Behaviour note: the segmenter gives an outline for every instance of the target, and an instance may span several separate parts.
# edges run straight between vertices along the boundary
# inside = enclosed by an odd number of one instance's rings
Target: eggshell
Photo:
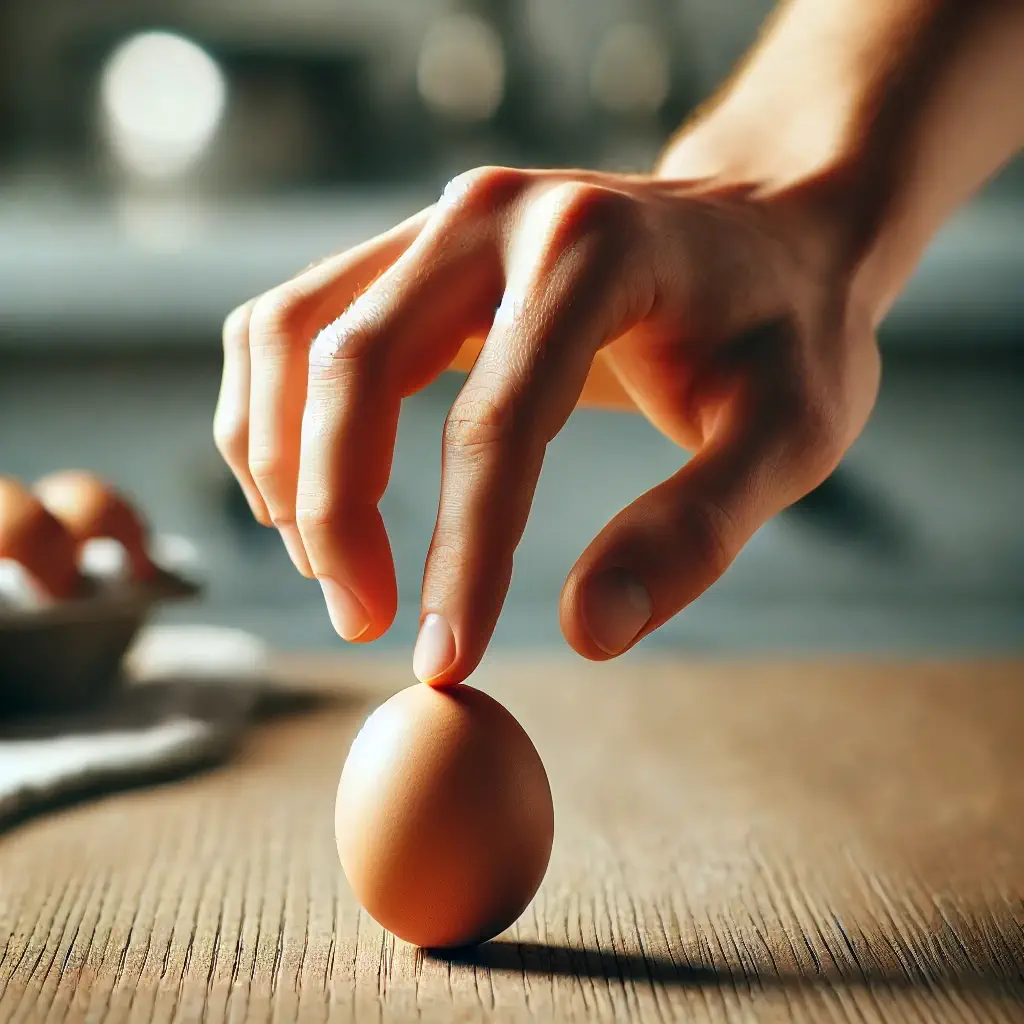
[[[123,547],[132,577],[136,579],[149,579],[155,572],[154,566],[147,552],[148,531],[141,516],[119,492],[97,476],[82,470],[71,470],[52,474],[37,481],[33,489],[41,501],[65,526],[76,540],[80,555],[88,542],[100,539],[113,540]]]
[[[79,579],[75,562],[75,547],[74,540],[64,526],[28,491],[18,482],[9,478],[0,478],[0,559],[8,559],[20,565],[45,598],[62,599],[72,595]]]
[[[539,754],[517,720],[493,698],[467,684],[443,689],[417,684],[391,697],[368,718],[352,745],[338,787],[335,818],[337,844],[342,866],[357,899],[379,924],[410,943],[429,948],[455,947],[487,941],[515,922],[535,894],[547,868],[553,841],[554,817],[550,786]]]

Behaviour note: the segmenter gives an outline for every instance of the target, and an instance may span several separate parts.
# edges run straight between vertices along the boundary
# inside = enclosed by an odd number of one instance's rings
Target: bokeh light
[[[191,169],[209,148],[223,117],[227,98],[226,80],[219,66],[207,52],[190,40],[169,32],[153,31],[134,35],[119,45],[111,54],[101,74],[100,97],[105,131],[114,154],[126,170],[147,178],[172,178]]]
[[[595,54],[591,68],[590,83],[591,93],[596,103],[611,113],[623,115],[650,115],[656,113],[666,100],[670,87],[670,56],[665,44],[650,26],[638,23],[625,23],[613,27],[603,39]]]
[[[453,120],[472,122],[486,121],[493,116],[503,99],[505,87],[505,56],[501,39],[493,27],[484,19],[469,13],[456,13],[442,18],[435,22],[425,35],[419,57],[417,72],[418,89],[426,105],[436,113]]]

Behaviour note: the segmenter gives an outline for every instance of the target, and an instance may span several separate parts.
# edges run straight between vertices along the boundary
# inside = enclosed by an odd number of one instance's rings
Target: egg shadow
[[[497,972],[540,974],[564,977],[618,978],[622,980],[645,980],[668,984],[692,985],[715,982],[723,973],[708,967],[680,963],[669,957],[654,955],[643,956],[578,946],[529,942],[516,942],[498,939],[479,946],[440,950],[422,950],[423,957],[454,965],[482,968]]]
[[[1017,965],[1012,971],[999,961],[986,959],[967,965],[948,964],[948,972],[940,976],[930,970],[873,964],[862,958],[828,965],[822,961],[815,970],[695,964],[669,956],[652,953],[644,955],[569,945],[498,940],[478,946],[446,950],[422,950],[423,957],[455,967],[471,967],[520,976],[527,974],[609,980],[694,988],[719,987],[737,990],[837,991],[846,988],[969,992],[1007,997],[1016,1005],[1024,1005],[1024,971]]]

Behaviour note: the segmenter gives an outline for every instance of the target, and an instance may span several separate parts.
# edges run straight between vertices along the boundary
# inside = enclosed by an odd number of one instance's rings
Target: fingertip
[[[386,634],[392,626],[397,615],[398,607],[397,584],[393,568],[390,562],[381,577],[375,579],[373,587],[358,591],[360,599],[369,613],[370,627],[353,642],[364,644],[372,643]]]
[[[268,508],[255,484],[241,478],[236,477],[246,501],[255,520],[264,527],[271,528],[274,524]]]
[[[292,564],[301,575],[308,579],[314,578],[314,574],[308,558],[297,527],[294,523],[286,522],[275,524]]]
[[[340,638],[351,644],[369,644],[383,636],[392,626],[397,610],[396,601],[387,606],[372,605],[354,588],[331,577],[316,576],[317,581],[321,588],[329,618],[334,630]]]
[[[561,592],[558,611],[560,628],[566,641],[575,652],[589,660],[599,661],[607,659],[607,655],[594,644],[583,626],[579,610],[579,601],[581,586],[581,576],[578,567],[574,567],[565,581]]]
[[[567,580],[562,592],[559,609],[560,624],[566,640],[575,651],[589,660],[602,661],[617,657],[629,649],[647,633],[654,616],[654,603],[647,585],[638,573],[619,566],[604,569],[574,570]]]
[[[700,451],[682,469],[635,500],[608,523],[578,560],[564,588],[560,610],[563,630],[570,645],[583,656],[599,661],[622,653],[691,604],[722,577],[754,530],[767,519],[771,509],[769,490],[760,485],[773,464],[752,447],[734,443]]]
[[[458,681],[450,678],[457,659],[458,651],[455,636],[451,626],[443,615],[432,612],[425,615],[422,621],[413,653],[413,670],[416,677],[425,684],[439,686]]]
[[[377,507],[356,507],[320,513],[313,517],[300,515],[296,528],[312,574],[320,584],[332,625],[340,637],[351,643],[369,643],[383,635],[391,626],[397,613],[398,595],[394,564],[384,523]]]
[[[485,573],[467,579],[461,576],[451,577],[432,568],[429,560],[424,578],[423,609],[413,657],[413,670],[418,680],[433,686],[448,686],[463,682],[475,671],[485,655],[503,606],[508,587],[508,575],[495,577]]]
[[[318,579],[332,624],[337,634],[350,643],[357,641],[369,631],[371,624],[369,613],[360,599],[351,588],[330,577],[323,576]]]
[[[590,575],[582,584],[579,605],[581,623],[591,642],[607,655],[614,657],[624,652],[640,637],[653,616],[654,606],[649,590],[639,575],[631,570],[620,567],[612,567]]]

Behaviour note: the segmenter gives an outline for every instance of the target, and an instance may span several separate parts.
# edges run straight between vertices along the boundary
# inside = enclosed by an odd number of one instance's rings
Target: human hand
[[[467,677],[484,653],[504,600],[546,449],[582,397],[637,409],[671,440],[695,454],[672,477],[640,496],[605,527],[572,568],[560,599],[561,626],[572,647],[591,660],[614,657],[675,615],[717,579],[760,525],[824,480],[860,431],[875,399],[880,368],[871,315],[854,301],[842,260],[823,259],[823,243],[797,199],[771,200],[711,178],[680,181],[608,174],[481,168],[454,179],[436,205],[356,249],[324,261],[232,313],[224,325],[225,363],[214,436],[259,521],[277,526],[299,571],[320,580],[335,629],[348,640],[371,641],[386,631],[396,613],[397,591],[390,547],[378,505],[388,482],[401,400],[480,347],[444,428],[441,498],[423,577],[421,630],[413,665],[422,680],[449,684]]]

